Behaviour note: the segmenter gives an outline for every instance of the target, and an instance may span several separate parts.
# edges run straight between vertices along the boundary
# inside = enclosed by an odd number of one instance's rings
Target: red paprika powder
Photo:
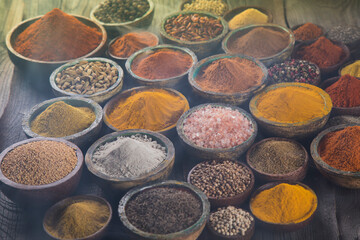
[[[325,89],[325,90],[330,96],[335,107],[353,107],[360,106],[360,81],[359,79],[348,74],[345,75],[340,77],[339,80],[334,83],[330,86]]]
[[[306,23],[304,24],[293,31],[295,36],[295,39],[303,41],[316,39],[316,38],[320,37],[323,33],[321,28],[320,28],[316,25],[312,23]]]

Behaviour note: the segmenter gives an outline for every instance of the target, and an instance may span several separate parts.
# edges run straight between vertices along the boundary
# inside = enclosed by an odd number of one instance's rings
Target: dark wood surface
[[[28,18],[44,14],[56,7],[61,8],[64,12],[89,16],[90,10],[101,0],[0,0],[0,151],[16,142],[26,139],[21,127],[22,116],[34,105],[55,96],[50,91],[47,78],[40,79],[32,77],[13,66],[7,55],[4,42],[6,33],[17,23]],[[307,176],[304,181],[316,192],[319,202],[318,210],[311,224],[299,231],[288,233],[270,231],[257,226],[255,232],[254,239],[290,239],[297,240],[310,239],[319,240],[324,239],[329,240],[342,239],[347,240],[360,238],[360,190],[351,190],[338,187],[324,179],[316,169],[310,168]],[[292,26],[306,22],[311,22],[321,25],[327,29],[336,24],[349,24],[360,25],[360,1],[354,0],[331,1],[323,0],[228,0],[230,7],[245,5],[257,5],[268,9],[273,13],[274,22],[286,26]],[[0,191],[0,239],[47,239],[41,227],[41,221],[45,208],[35,209],[25,209],[21,208],[9,200]],[[113,194],[103,190],[94,183],[85,169],[79,188],[75,194],[93,194],[105,196],[114,206],[114,214],[112,223],[106,239],[129,239],[119,221],[116,206],[121,197],[121,193]],[[180,0],[153,0],[156,5],[155,16],[150,30],[156,32],[162,18],[166,15],[179,9]],[[175,167],[170,179],[184,180],[184,175],[194,163],[185,155],[175,136],[174,141],[177,153]],[[208,239],[205,231],[200,239]],[[248,202],[241,206],[248,210]],[[198,104],[192,97],[191,105]],[[41,82],[41,87],[32,83]],[[102,135],[108,131],[104,127]]]

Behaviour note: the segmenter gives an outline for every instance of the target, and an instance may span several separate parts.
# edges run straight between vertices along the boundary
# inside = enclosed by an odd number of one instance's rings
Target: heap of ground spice
[[[26,57],[33,59],[44,61],[60,61],[78,58],[87,54],[96,48],[102,40],[102,34],[95,28],[90,27],[86,25],[73,16],[62,12],[59,8],[55,8],[43,16],[24,30],[16,39],[14,45],[14,50]]]
[[[358,77],[360,78],[360,60],[358,60],[346,66],[341,69],[341,75],[343,75],[350,74],[351,76]]]
[[[360,80],[348,74],[345,75],[340,77],[339,80],[334,83],[330,86],[325,89],[325,90],[330,96],[335,107],[356,107],[360,105]]]
[[[323,33],[321,28],[314,24],[309,22],[302,25],[295,30],[293,31],[295,36],[295,39],[303,41],[316,39],[316,38],[320,37]]]
[[[322,160],[332,167],[340,170],[356,172],[360,171],[360,126],[351,126],[335,132],[331,132],[325,135],[321,140],[319,144],[318,151],[320,156]]]
[[[221,58],[216,60],[212,62],[208,65],[202,68],[199,73],[195,80],[196,82],[203,90],[208,91],[224,93],[230,93],[243,92],[247,90],[252,87],[258,86],[261,84],[264,74],[261,68],[254,62],[244,58],[236,57],[231,58]]]
[[[249,8],[244,11],[234,16],[229,22],[229,30],[233,30],[240,27],[252,24],[260,24],[267,23],[268,21],[268,16],[260,11],[254,8]]]
[[[231,53],[237,53],[259,58],[269,57],[274,55],[286,48],[289,44],[290,39],[288,33],[282,31],[278,31],[263,27],[257,27],[242,36],[233,39],[228,42],[228,48]]]

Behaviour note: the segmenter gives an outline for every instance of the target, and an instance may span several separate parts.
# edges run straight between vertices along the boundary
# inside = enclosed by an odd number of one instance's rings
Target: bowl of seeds
[[[223,16],[229,8],[227,0],[217,0],[213,1],[205,0],[183,0],[183,1],[180,6],[180,10],[183,11],[206,11],[218,16]]]
[[[54,70],[50,77],[50,84],[55,95],[58,96],[67,96],[82,97],[91,99],[101,104],[122,90],[123,82],[123,70],[118,64],[111,60],[104,58],[85,58],[80,60],[75,61],[65,64]]]

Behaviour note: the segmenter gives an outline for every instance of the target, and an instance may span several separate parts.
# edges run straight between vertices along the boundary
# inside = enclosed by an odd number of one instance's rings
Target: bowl
[[[313,24],[315,25],[321,29],[322,33],[320,36],[314,39],[308,40],[304,40],[306,41],[295,39],[295,44],[301,43],[303,42],[315,40],[315,41],[320,37],[325,35],[325,31],[324,27],[321,26],[317,24]],[[291,27],[291,29],[293,32],[297,29],[307,23],[302,23],[304,24],[293,25],[295,26]]]
[[[326,123],[329,117],[332,108],[332,104],[330,96],[326,92],[319,88],[310,84],[290,82],[288,83],[280,83],[271,85],[266,88],[260,93],[253,97],[250,101],[249,108],[251,113],[254,117],[259,125],[262,127],[263,131],[269,135],[273,136],[298,139],[298,140],[305,139],[312,136],[320,130]],[[316,92],[323,98],[324,102],[324,109],[326,113],[324,116],[311,119],[307,121],[302,122],[290,123],[286,123],[269,120],[261,116],[260,112],[257,108],[258,100],[268,92],[280,88],[292,86],[309,89]]]
[[[221,102],[228,103],[234,105],[240,105],[249,100],[251,96],[259,92],[266,86],[267,82],[267,78],[268,72],[265,66],[259,61],[254,58],[243,55],[238,55],[218,54],[220,55],[215,55],[205,58],[200,61],[193,67],[189,73],[188,78],[190,84],[195,93],[208,100],[212,102]],[[235,58],[235,57],[249,60],[255,63],[262,71],[264,75],[261,81],[261,84],[257,86],[254,86],[242,92],[232,93],[224,93],[204,90],[198,85],[195,79],[201,70],[203,68],[210,64],[214,61],[223,58]]]
[[[215,160],[227,159],[231,159],[235,160],[239,158],[242,154],[246,152],[248,148],[252,145],[257,135],[258,130],[257,125],[255,121],[249,113],[242,109],[232,105],[223,104],[219,103],[208,103],[196,106],[190,109],[181,116],[176,126],[176,130],[182,144],[187,152],[195,157],[199,159],[199,161],[204,160],[210,160],[217,159]],[[207,106],[216,107],[228,107],[234,110],[239,111],[242,115],[248,119],[252,126],[254,130],[251,136],[245,141],[241,144],[230,148],[207,148],[198,146],[190,141],[186,136],[183,131],[185,119],[194,112]]]
[[[234,17],[244,11],[251,8],[255,9],[268,16],[268,20],[267,23],[272,23],[273,21],[273,16],[271,12],[267,9],[263,8],[259,6],[240,6],[238,7],[232,8],[231,10],[227,11],[224,15],[224,19],[228,22]]]
[[[109,215],[104,226],[99,229],[99,230],[92,234],[81,239],[88,240],[93,240],[102,239],[104,236],[112,217],[112,210],[111,206],[107,200],[101,197],[93,195],[77,195],[79,196],[74,196],[67,198],[64,199],[58,202],[46,211],[43,221],[43,228],[44,230],[51,238],[56,239],[62,239],[51,234],[46,227],[47,225],[47,221],[52,221],[58,218],[61,214],[64,209],[72,204],[79,202],[86,201],[93,201],[107,206],[109,210]]]
[[[256,28],[261,27],[267,28],[273,30],[287,33],[289,37],[289,42],[288,46],[281,51],[277,53],[272,56],[260,58],[256,58],[259,60],[267,67],[268,67],[276,63],[283,62],[289,58],[294,47],[295,42],[295,38],[293,32],[289,29],[277,24],[272,24],[255,24],[242,27],[234,30],[228,33],[222,42],[222,48],[225,53],[232,54],[236,53],[230,50],[228,46],[233,40],[243,36],[243,35]],[[242,53],[237,53],[240,54]]]
[[[194,2],[194,0],[183,0],[180,6],[180,11],[187,11],[185,10],[184,9],[184,5],[190,3]],[[222,1],[225,5],[225,7],[224,14],[219,15],[219,16],[223,16],[229,8],[229,5],[227,0],[222,0]],[[212,13],[216,15],[218,14]],[[203,10],[202,10],[200,11],[205,11]],[[209,12],[211,13],[210,10]]]
[[[299,143],[293,140],[284,138],[277,138],[273,137],[275,138],[267,138],[260,141],[255,144],[253,144],[246,154],[246,162],[253,171],[255,173],[256,177],[263,181],[301,181],[305,178],[309,162],[309,159],[308,154],[305,148]],[[258,147],[262,144],[267,142],[271,142],[272,141],[276,141],[289,142],[294,144],[301,148],[305,155],[303,165],[295,170],[290,172],[281,174],[282,173],[274,174],[265,172],[258,169],[254,166],[250,160],[251,153]]]
[[[97,181],[104,186],[111,186],[115,190],[127,190],[133,187],[147,183],[166,179],[170,174],[172,170],[174,164],[175,158],[175,149],[173,144],[168,138],[161,134],[155,132],[144,130],[137,129],[135,130],[125,130],[108,134],[99,139],[91,145],[87,152],[85,156],[85,163],[89,171],[95,176]],[[101,146],[109,142],[115,141],[119,136],[129,137],[138,134],[139,134],[147,136],[155,140],[161,145],[166,148],[166,157],[163,162],[154,169],[147,173],[136,177],[131,177],[115,178],[101,172],[95,168],[92,159],[94,152]]]
[[[191,69],[197,62],[197,58],[195,54],[190,50],[186,48],[182,47],[164,44],[159,46],[149,47],[145,48],[136,52],[128,58],[125,64],[125,67],[130,76],[133,81],[139,85],[145,86],[160,87],[166,87],[170,88],[181,89],[186,85],[184,81],[186,80],[187,75]],[[175,51],[179,51],[183,53],[188,54],[192,59],[192,63],[191,67],[180,75],[167,78],[159,79],[150,79],[138,76],[132,71],[133,63],[135,60],[144,58],[149,56],[157,51],[164,50],[162,49],[167,49]]]
[[[352,60],[350,61],[349,61],[339,68],[338,73],[339,76],[345,75],[346,74],[341,74],[341,71],[346,67],[356,62],[359,62],[359,60]],[[351,75],[353,76],[354,75],[350,74]]]
[[[55,202],[71,194],[77,187],[81,176],[83,164],[83,155],[80,149],[74,144],[66,140],[57,138],[49,138],[40,137],[36,138],[33,138],[21,141],[14,144],[5,149],[0,155],[0,166],[7,153],[8,153],[17,147],[31,142],[47,140],[52,141],[61,142],[76,150],[77,159],[77,163],[74,169],[67,175],[63,178],[50,184],[38,185],[30,185],[22,184],[12,181],[6,177],[4,175],[0,167],[0,180],[2,183],[2,191],[11,200],[20,205],[44,205],[53,202]]]
[[[242,163],[238,161],[233,160],[231,161],[243,167],[249,171],[251,178],[249,185],[243,192],[238,194],[234,196],[226,197],[220,197],[218,198],[209,196],[205,193],[210,203],[210,205],[212,209],[220,207],[229,206],[238,206],[245,202],[248,198],[253,189],[255,181],[255,178],[253,173],[249,167]],[[187,176],[187,182],[192,185],[191,180],[191,176],[195,169],[199,167],[199,164],[196,164],[190,171]],[[216,161],[220,162],[223,160],[217,160]]]
[[[80,132],[67,136],[61,138],[71,142],[77,145],[83,147],[92,142],[94,138],[98,136],[101,130],[102,125],[103,115],[101,106],[92,100],[84,98],[64,97],[60,97],[47,100],[34,106],[28,113],[24,115],[22,122],[22,126],[23,130],[27,136],[33,138],[42,136],[32,131],[30,126],[32,121],[48,107],[52,104],[57,102],[62,101],[72,106],[79,107],[87,107],[93,110],[95,114],[95,121],[87,128]]]
[[[85,59],[76,60],[69,63],[65,64],[54,70],[50,76],[50,84],[55,95],[58,96],[62,96],[81,97],[88,98],[100,104],[104,102],[116,94],[121,91],[123,84],[123,70],[118,64],[111,60],[104,58],[83,58]],[[112,66],[116,67],[118,74],[118,78],[116,82],[107,89],[103,91],[92,94],[79,94],[71,92],[68,92],[59,88],[55,81],[57,74],[62,72],[63,70],[73,66],[84,60],[90,62],[94,62],[99,61],[104,63],[108,63]]]
[[[161,23],[160,28],[160,35],[164,43],[166,43],[183,47],[188,48],[194,52],[198,58],[203,58],[212,55],[213,52],[218,50],[219,45],[221,41],[225,36],[228,31],[228,25],[226,21],[221,17],[212,14],[208,12],[198,11],[181,11],[169,15],[164,18]],[[181,40],[169,35],[165,30],[165,24],[167,20],[180,15],[180,14],[184,15],[197,14],[211,18],[219,19],[222,25],[223,29],[221,33],[214,38],[209,40],[201,41],[191,41]]]
[[[317,197],[315,193],[311,188],[304,184],[299,182],[272,182],[264,185],[263,185],[253,192],[253,193],[250,200],[250,210],[253,215],[258,223],[265,228],[271,230],[287,232],[290,231],[295,231],[300,229],[304,227],[310,223],[313,218],[316,211],[318,205],[318,201]],[[268,189],[272,188],[280,184],[285,183],[293,185],[300,185],[314,194],[316,202],[316,208],[313,212],[308,218],[303,221],[296,223],[285,223],[283,224],[279,223],[275,223],[264,221],[260,219],[255,215],[254,215],[251,204],[252,200],[261,192]]]
[[[351,126],[357,126],[353,124],[343,124],[341,125],[337,125],[326,129],[317,135],[311,143],[310,148],[310,152],[313,159],[316,167],[322,175],[330,181],[334,183],[339,186],[347,188],[356,189],[360,189],[360,172],[353,172],[340,170],[332,167],[322,160],[318,152],[318,148],[321,141],[323,137],[329,133],[344,129],[345,128]]]
[[[204,193],[194,186],[185,182],[175,181],[166,181],[150,185],[135,188],[126,193],[120,201],[118,210],[121,222],[123,223],[125,227],[131,231],[137,238],[150,239],[175,240],[190,240],[197,239],[201,233],[205,226],[210,212],[210,205]],[[188,228],[178,232],[167,234],[156,234],[145,232],[137,228],[132,224],[131,224],[126,215],[126,204],[135,196],[141,192],[157,187],[167,187],[178,188],[189,192],[193,194],[201,201],[202,205],[202,213],[198,221]]]

